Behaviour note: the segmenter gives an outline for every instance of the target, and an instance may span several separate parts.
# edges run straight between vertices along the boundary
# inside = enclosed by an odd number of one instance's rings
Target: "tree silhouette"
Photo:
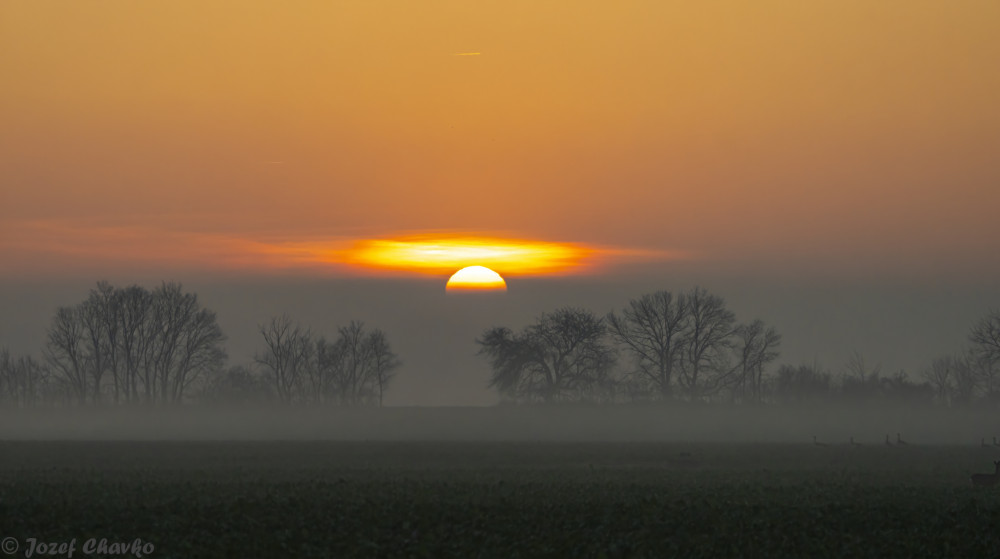
[[[708,293],[704,288],[696,287],[686,297],[689,320],[686,332],[684,350],[682,354],[679,380],[689,399],[696,401],[721,389],[731,378],[733,370],[725,366],[726,354],[733,346],[732,336],[734,332],[735,316],[733,312],[726,308],[724,298]]]
[[[974,324],[969,334],[968,338],[972,345],[969,354],[970,365],[975,367],[977,375],[980,379],[982,388],[986,397],[992,399],[1000,389],[996,378],[1000,373],[1000,310],[991,310]]]
[[[674,296],[668,291],[658,291],[630,301],[620,314],[608,313],[607,320],[608,328],[614,339],[624,346],[633,358],[635,368],[630,374],[639,386],[649,384],[660,398],[670,398],[674,371],[682,354],[686,340],[688,312],[684,295]]]
[[[925,371],[923,375],[925,379],[930,385],[934,393],[934,396],[939,403],[946,406],[950,406],[953,388],[954,371],[957,359],[952,355],[944,355],[933,360],[929,368]]]
[[[274,400],[274,388],[268,380],[254,371],[251,367],[236,365],[228,368],[224,371],[212,376],[205,385],[200,397],[201,401],[211,404],[230,404],[247,405],[264,404]]]
[[[74,306],[59,308],[49,327],[44,355],[56,378],[66,385],[76,403],[100,403],[109,391],[114,403],[125,401],[172,404],[181,402],[199,378],[220,368],[226,356],[222,346],[225,337],[218,325],[215,313],[202,307],[195,294],[184,292],[180,284],[164,283],[151,292],[136,285],[121,290],[101,281],[83,302]]]
[[[89,395],[94,392],[89,389],[91,361],[90,353],[85,345],[84,323],[79,318],[79,310],[75,307],[60,307],[56,312],[48,331],[44,355],[58,377],[67,385],[73,400],[80,404],[85,404]]]
[[[17,407],[27,407],[35,405],[44,398],[49,387],[50,376],[47,368],[30,356],[13,357],[6,348],[0,348],[0,403]]]
[[[538,321],[518,334],[501,327],[489,329],[476,341],[481,347],[479,353],[488,359],[493,370],[490,386],[498,389],[504,395],[511,398],[549,402],[601,398],[606,397],[612,381],[611,374],[616,352],[605,341],[607,331],[603,321],[589,311],[572,308],[562,308],[548,314],[542,314]]]
[[[387,337],[381,329],[367,330],[361,321],[352,321],[346,326],[338,329],[338,336],[332,343],[321,337],[315,340],[311,331],[296,324],[284,314],[259,327],[266,344],[265,350],[257,354],[256,361],[264,367],[280,400],[287,403],[297,402],[321,405],[336,403],[347,406],[358,405],[382,405],[385,393],[400,363],[398,357],[392,350]]]
[[[299,397],[302,383],[312,365],[313,345],[310,332],[293,323],[287,315],[272,318],[266,323],[258,327],[267,347],[255,357],[256,362],[264,367],[272,382],[279,400],[286,403],[291,403]]]
[[[779,401],[785,403],[800,403],[824,400],[830,397],[832,389],[830,373],[822,371],[816,366],[807,366],[803,365],[796,367],[784,365],[778,369],[775,380],[775,394]]]
[[[759,403],[763,398],[763,378],[765,366],[777,359],[779,355],[777,349],[781,342],[781,337],[773,327],[766,327],[763,321],[757,319],[750,323],[738,326],[735,331],[738,363],[738,381],[741,401],[747,401],[749,385],[749,399]]]
[[[382,407],[384,395],[388,387],[389,383],[395,375],[395,370],[402,364],[396,354],[392,351],[386,335],[383,331],[376,329],[368,336],[369,354],[372,360],[372,370],[377,393],[378,405]]]

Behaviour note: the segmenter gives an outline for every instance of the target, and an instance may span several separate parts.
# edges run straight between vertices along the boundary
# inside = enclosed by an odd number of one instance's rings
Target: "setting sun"
[[[470,266],[461,269],[452,275],[448,281],[446,287],[446,291],[453,291],[457,290],[468,291],[480,291],[493,290],[506,291],[506,284],[504,280],[498,273],[488,268],[481,266]]]
[[[0,559],[41,555],[139,555],[255,556],[280,547],[301,558],[372,554],[564,556],[841,555],[845,554],[1000,557],[1000,440],[1000,361],[1000,0],[416,1],[131,0],[0,0],[0,453],[14,456],[0,464],[0,509],[25,511],[0,533]],[[236,508],[240,521],[195,530]],[[835,526],[853,527],[847,539],[833,536]]]

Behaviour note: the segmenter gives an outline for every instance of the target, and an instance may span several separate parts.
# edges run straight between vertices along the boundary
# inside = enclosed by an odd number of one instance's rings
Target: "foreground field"
[[[1000,448],[776,445],[615,443],[586,443],[78,442],[0,442],[0,536],[15,538],[20,547],[13,556],[24,557],[31,537],[38,542],[77,542],[76,558],[89,538],[131,543],[138,538],[155,548],[148,557],[674,557],[1000,557],[1000,489],[971,488],[968,475],[992,470],[992,460],[1000,460]]]

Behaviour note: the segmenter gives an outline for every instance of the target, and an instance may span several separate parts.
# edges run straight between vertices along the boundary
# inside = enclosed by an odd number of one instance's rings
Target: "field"
[[[75,557],[85,556],[79,549],[88,538],[153,544],[149,557],[742,557],[1000,557],[1000,489],[972,488],[967,477],[974,471],[991,471],[1000,449],[965,446],[915,446],[901,447],[797,444],[348,442],[7,442],[0,443],[0,536],[17,538],[17,557],[24,556],[29,540],[59,543],[77,539]]]

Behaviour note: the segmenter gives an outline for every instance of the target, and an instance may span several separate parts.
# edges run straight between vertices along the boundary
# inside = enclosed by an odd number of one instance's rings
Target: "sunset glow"
[[[422,236],[393,239],[363,240],[356,243],[344,253],[342,261],[346,264],[368,268],[399,270],[438,274],[473,265],[486,266],[506,274],[532,275],[565,273],[580,268],[595,251],[577,244],[539,241],[455,235],[451,236]]]
[[[58,2],[0,2],[0,257],[4,275],[36,276],[54,272],[88,278],[155,268],[211,274],[221,269],[259,273],[447,276],[463,266],[485,265],[505,276],[617,271],[605,246],[697,254],[717,272],[773,276],[922,278],[997,284],[1000,272],[998,231],[1000,124],[1000,3],[897,0],[878,2],[712,2],[562,3],[441,1],[433,3],[309,2],[292,9],[275,2]]]
[[[692,259],[696,256],[689,252],[508,238],[455,232],[440,232],[362,239],[334,236],[242,235],[176,231],[150,226],[99,227],[84,223],[28,220],[0,224],[0,254],[4,255],[12,273],[23,275],[54,272],[70,265],[83,273],[105,273],[109,270],[197,270],[218,272],[379,276],[417,275],[446,277],[458,269],[475,265],[485,265],[506,275],[522,276],[591,274],[611,272],[624,263],[652,263]]]
[[[30,393],[61,408],[82,398],[100,406],[127,403],[147,377],[165,381],[167,365],[197,360],[127,354],[131,332],[143,333],[143,351],[177,344],[150,341],[169,306],[144,307],[145,293],[175,282],[217,316],[226,346],[204,353],[213,363],[167,384],[191,388],[177,403],[299,402],[323,410],[330,403],[396,406],[491,406],[498,403],[540,403],[666,400],[772,404],[815,397],[766,391],[788,372],[831,376],[830,395],[844,388],[841,378],[870,376],[875,364],[893,375],[892,390],[946,407],[1000,396],[994,377],[992,351],[970,351],[970,325],[1000,301],[1000,0],[609,2],[506,0],[502,2],[239,1],[0,0],[0,409],[34,407]],[[556,323],[579,332],[587,351],[566,375],[552,367],[552,381],[521,373],[542,366],[482,351],[485,331],[497,342],[538,338]],[[381,372],[358,385],[356,355],[320,352],[351,323],[382,331],[401,355],[391,390]],[[301,382],[260,361],[271,342],[260,326],[285,315],[316,339],[291,349],[312,359]],[[685,364],[700,335],[684,330],[700,319],[698,289],[724,300],[735,321],[712,330],[741,334]],[[629,313],[658,330],[656,346],[672,351],[628,355],[645,341],[622,329],[601,338],[598,321]],[[923,443],[926,435],[888,418],[883,428]],[[780,356],[766,372],[760,362],[772,347]],[[152,372],[115,366],[157,362]],[[780,348],[767,341],[771,326],[783,340]],[[834,435],[818,427],[801,437]],[[56,352],[52,333],[70,345]],[[162,401],[149,391],[138,403]],[[97,282],[128,291],[120,297]],[[363,347],[376,353],[379,336]]]
[[[450,277],[446,285],[446,291],[506,291],[507,287],[503,278],[493,270],[482,266],[469,266],[458,271]]]

